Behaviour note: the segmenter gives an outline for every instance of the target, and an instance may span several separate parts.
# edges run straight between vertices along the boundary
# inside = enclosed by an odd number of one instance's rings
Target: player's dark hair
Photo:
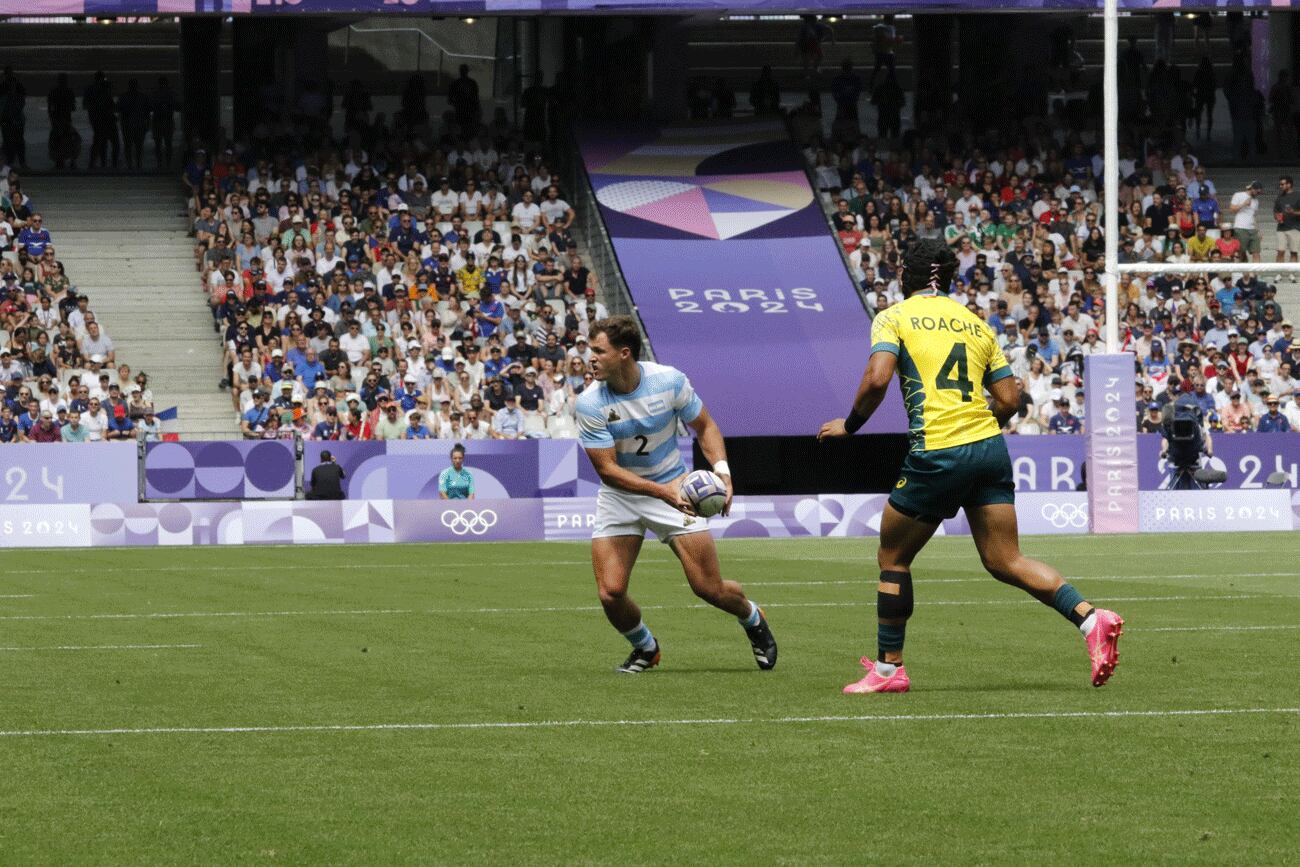
[[[451,453],[454,454],[458,452],[463,456],[466,452],[464,445],[460,443],[456,443],[451,450]]]
[[[593,338],[599,334],[604,334],[612,346],[617,349],[625,348],[629,349],[634,360],[640,358],[642,343],[639,329],[633,319],[629,316],[619,315],[596,321],[590,328],[589,338]]]
[[[909,296],[917,292],[925,290],[947,293],[957,269],[957,257],[943,241],[935,239],[925,239],[915,243],[905,256],[903,263],[902,289],[905,296]]]

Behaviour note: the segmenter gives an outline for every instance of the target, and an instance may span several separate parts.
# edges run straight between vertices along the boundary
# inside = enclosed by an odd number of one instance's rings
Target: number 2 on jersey
[[[972,401],[973,385],[968,376],[967,352],[965,343],[956,343],[942,365],[936,377],[935,384],[938,389],[959,390],[963,403]],[[949,374],[955,371],[955,378],[950,378]]]
[[[634,438],[639,444],[635,454],[639,456],[645,456],[649,454],[647,450],[648,444],[648,438],[644,435],[636,435]]]

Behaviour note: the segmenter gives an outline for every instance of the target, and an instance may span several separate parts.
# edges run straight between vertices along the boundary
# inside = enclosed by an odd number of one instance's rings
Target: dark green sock
[[[1085,602],[1081,594],[1070,583],[1064,583],[1055,593],[1051,603],[1052,607],[1068,619],[1071,623],[1077,627],[1081,626],[1083,622],[1091,611],[1090,609],[1081,615],[1075,611],[1079,604]]]
[[[902,653],[905,637],[905,624],[896,625],[878,624],[878,661],[886,661],[886,652]]]

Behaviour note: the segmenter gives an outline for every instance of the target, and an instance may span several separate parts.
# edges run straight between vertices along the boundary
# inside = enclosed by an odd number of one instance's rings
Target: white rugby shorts
[[[644,537],[646,530],[652,531],[661,542],[669,542],[673,537],[692,533],[708,531],[708,519],[697,516],[689,516],[655,497],[631,493],[602,485],[598,490],[595,526],[593,538],[633,535]]]

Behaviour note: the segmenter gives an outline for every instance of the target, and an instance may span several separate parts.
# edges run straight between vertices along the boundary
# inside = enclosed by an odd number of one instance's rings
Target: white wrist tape
[[[713,472],[719,475],[723,475],[730,476],[731,474],[728,463],[727,461],[723,460],[718,462],[713,465]]]

